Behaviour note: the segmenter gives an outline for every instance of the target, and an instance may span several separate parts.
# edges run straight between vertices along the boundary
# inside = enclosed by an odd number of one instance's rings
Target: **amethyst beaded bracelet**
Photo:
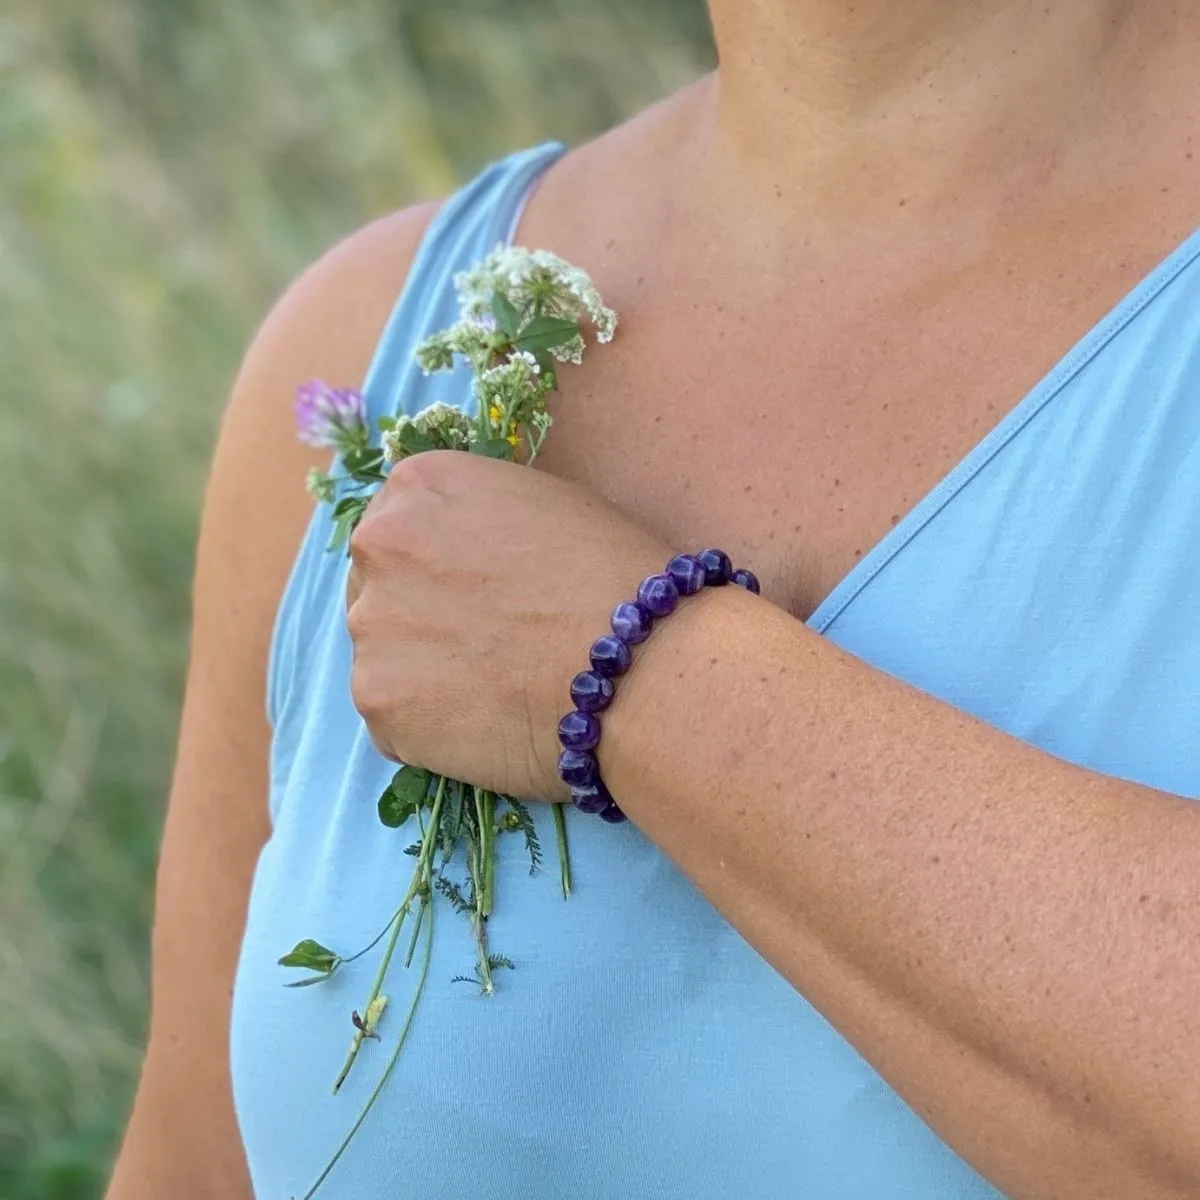
[[[627,671],[632,661],[632,648],[648,639],[656,621],[673,613],[681,598],[693,595],[706,586],[721,586],[732,583],[758,595],[761,586],[751,571],[734,569],[728,555],[713,547],[696,555],[682,554],[671,558],[663,573],[649,576],[640,583],[634,601],[621,602],[611,616],[611,632],[594,641],[589,653],[591,669],[578,673],[570,685],[570,696],[575,707],[559,721],[558,734],[562,749],[557,763],[560,776],[571,788],[572,801],[581,812],[598,815],[609,823],[620,823],[626,819],[601,779],[595,751],[602,731],[598,714],[610,705],[615,693],[615,679]]]

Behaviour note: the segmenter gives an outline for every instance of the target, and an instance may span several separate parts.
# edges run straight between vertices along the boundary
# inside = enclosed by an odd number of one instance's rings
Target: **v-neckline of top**
[[[863,555],[817,606],[804,623],[814,631],[823,634],[899,553],[996,457],[1063,389],[1090,362],[1200,254],[1200,229],[1196,229],[1128,292],[1063,355],[1024,397],[932,487],[872,548]]]

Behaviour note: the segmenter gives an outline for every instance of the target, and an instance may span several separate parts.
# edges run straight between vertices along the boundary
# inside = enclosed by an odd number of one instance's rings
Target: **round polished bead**
[[[616,607],[611,618],[611,627],[615,636],[627,644],[632,646],[645,641],[649,637],[653,624],[653,616],[649,609],[637,602],[623,602]]]
[[[632,658],[629,646],[615,635],[604,635],[595,641],[590,650],[590,661],[593,668],[597,673],[611,678],[622,674],[629,668]]]
[[[665,570],[675,583],[681,596],[690,596],[700,591],[706,582],[706,572],[704,567],[696,556],[688,554],[674,556],[668,563]]]
[[[710,548],[702,551],[696,556],[705,570],[705,582],[707,586],[720,586],[729,582],[733,569],[731,560],[725,552],[715,548]]]
[[[560,721],[558,727],[559,740],[564,749],[575,750],[591,750],[599,743],[601,730],[599,721],[594,715],[576,710],[565,715]]]
[[[657,617],[663,617],[674,611],[679,602],[679,590],[669,574],[657,574],[645,578],[639,586],[637,592],[637,601]]]
[[[564,749],[560,754],[558,760],[558,772],[563,781],[572,787],[585,787],[595,781],[598,775],[598,762],[592,750],[578,750]]]
[[[614,804],[612,797],[605,785],[597,778],[592,784],[571,788],[572,803],[582,812],[591,815],[598,815]]]
[[[736,585],[742,587],[746,590],[755,594],[760,594],[761,588],[758,578],[750,571],[745,569],[738,569],[733,572],[730,581]]]
[[[627,817],[615,802],[610,804],[598,814],[602,820],[612,824],[618,824],[626,821]]]
[[[599,712],[610,704],[614,694],[614,687],[611,679],[595,671],[585,671],[576,675],[570,686],[570,696],[577,709],[585,713]]]

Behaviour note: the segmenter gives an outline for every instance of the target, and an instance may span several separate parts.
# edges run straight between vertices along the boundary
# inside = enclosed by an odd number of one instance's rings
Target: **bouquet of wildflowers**
[[[582,323],[590,322],[600,343],[612,340],[617,315],[603,304],[588,275],[547,251],[501,246],[475,268],[454,278],[462,313],[457,324],[424,340],[415,355],[425,374],[450,369],[461,359],[473,374],[474,413],[444,403],[433,404],[413,416],[380,419],[381,446],[374,446],[362,395],[314,380],[296,390],[295,409],[300,439],[337,451],[335,471],[311,470],[307,488],[321,502],[331,504],[334,528],[329,550],[344,546],[390,464],[431,449],[459,450],[532,465],[552,424],[546,399],[556,389],[559,364],[581,362],[585,346]],[[403,929],[412,922],[402,965],[410,967],[423,938],[424,944],[411,1001],[379,1080],[346,1137],[303,1200],[314,1195],[365,1118],[396,1063],[422,992],[430,960],[434,907],[439,900],[469,918],[476,945],[473,974],[457,977],[491,994],[496,970],[513,967],[512,960],[489,950],[486,923],[495,901],[494,859],[497,838],[509,833],[523,836],[534,873],[543,856],[531,814],[521,800],[404,765],[377,801],[380,821],[387,828],[415,827],[416,839],[406,850],[415,860],[411,879],[390,920],[368,946],[345,957],[312,939],[304,939],[278,961],[284,966],[308,970],[309,975],[288,986],[303,988],[326,980],[342,965],[364,956],[382,942],[379,966],[361,1011],[349,1014],[353,1030],[348,1056],[332,1087],[337,1093],[367,1040],[382,1040],[380,1025],[390,999],[382,990]],[[570,894],[570,868],[563,807],[553,805],[563,897]]]

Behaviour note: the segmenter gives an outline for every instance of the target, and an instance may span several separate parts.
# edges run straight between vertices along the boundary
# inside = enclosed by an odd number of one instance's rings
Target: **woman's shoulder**
[[[310,467],[327,467],[328,452],[304,445],[295,437],[292,404],[296,384],[315,377],[343,383],[361,379],[392,306],[438,203],[418,204],[371,223],[338,243],[297,276],[271,308],[245,351],[222,421],[207,486],[196,557],[193,642],[196,647],[241,647],[246,695],[247,712],[265,711],[268,646],[276,611],[312,513],[312,501],[303,484]]]
[[[266,556],[269,569],[255,573],[276,599],[312,507],[302,484],[309,466],[326,466],[327,452],[302,445],[293,435],[292,398],[297,384],[314,377],[345,384],[362,379],[394,301],[440,202],[419,203],[376,220],[341,240],[300,273],[275,302],[252,339],[241,363],[225,415],[209,500],[234,513],[242,507],[237,497],[252,492],[271,509],[259,523],[258,552]]]
[[[346,383],[362,379],[384,324],[430,224],[443,201],[417,203],[369,223],[338,242],[305,268],[274,303],[250,343],[235,385],[232,403],[255,408],[288,409],[295,384],[313,376]],[[276,428],[279,414],[271,414]]]
[[[237,391],[252,396],[250,403],[285,407],[297,382],[315,376],[348,385],[363,379],[411,272],[454,268],[453,253],[440,252],[442,240],[473,237],[482,245],[494,232],[509,236],[508,218],[522,215],[525,201],[536,192],[539,210],[550,218],[551,229],[568,232],[578,220],[590,225],[597,206],[608,209],[627,193],[644,190],[651,164],[659,163],[678,142],[703,93],[704,80],[682,89],[595,138],[571,149],[551,141],[498,157],[449,196],[413,205],[366,224],[326,251],[293,281],[267,315],[245,357]]]

